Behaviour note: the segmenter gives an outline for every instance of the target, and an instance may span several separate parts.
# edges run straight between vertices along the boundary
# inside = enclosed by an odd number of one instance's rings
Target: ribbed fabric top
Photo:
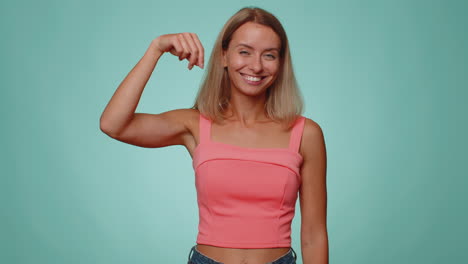
[[[193,166],[195,173],[195,183],[197,191],[197,200],[199,208],[199,222],[197,243],[222,247],[239,248],[264,248],[291,247],[291,223],[295,213],[295,206],[301,181],[300,168],[304,158],[298,153],[305,119],[302,115],[297,119],[292,129],[288,148],[249,148],[211,141],[211,121],[200,113],[200,142],[194,151],[193,160]]]

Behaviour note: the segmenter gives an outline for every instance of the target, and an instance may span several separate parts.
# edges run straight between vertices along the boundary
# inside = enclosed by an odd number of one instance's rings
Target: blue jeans
[[[196,245],[191,248],[191,249],[188,256],[188,264],[223,264],[222,262],[218,262],[204,255],[197,250]],[[293,248],[291,246],[291,249],[284,255],[277,259],[272,262],[271,262],[265,264],[296,264],[297,255],[296,254]]]

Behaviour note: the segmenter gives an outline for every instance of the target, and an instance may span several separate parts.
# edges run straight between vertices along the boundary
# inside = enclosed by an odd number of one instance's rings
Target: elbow
[[[323,247],[327,247],[328,245],[328,237],[326,236],[322,236],[324,237],[318,237],[312,240],[305,240],[301,241],[301,247],[303,248],[314,247],[312,248]]]
[[[107,123],[101,119],[100,122],[100,130],[107,135],[113,138],[116,138],[117,136],[117,132],[116,134],[115,129],[111,129],[113,128]]]
[[[324,229],[319,231],[311,233],[303,234],[301,236],[301,246],[304,247],[314,247],[328,245],[328,234],[326,229]]]

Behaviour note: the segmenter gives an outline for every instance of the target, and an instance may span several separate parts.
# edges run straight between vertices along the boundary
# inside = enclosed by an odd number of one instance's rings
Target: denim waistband
[[[219,262],[212,259],[207,256],[203,255],[202,253],[197,250],[196,245],[194,245],[191,249],[188,256],[188,264],[224,264],[221,262]],[[289,251],[282,256],[272,262],[265,263],[268,264],[295,264],[297,259],[297,255],[293,248],[291,247]]]

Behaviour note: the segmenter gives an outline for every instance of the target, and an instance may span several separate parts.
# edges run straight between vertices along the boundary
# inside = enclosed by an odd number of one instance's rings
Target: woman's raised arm
[[[183,109],[170,111],[159,114],[155,114],[135,113],[139,101],[145,86],[149,79],[159,59],[163,53],[168,52],[176,56],[181,60],[187,59],[189,62],[188,68],[191,69],[196,65],[203,69],[204,57],[204,49],[195,33],[180,33],[178,34],[169,34],[160,36],[153,40],[144,55],[121,83],[117,89],[101,115],[100,122],[100,129],[105,133],[111,137],[124,142],[144,147],[158,147],[182,143],[182,137],[187,130],[187,119],[190,115],[189,111],[184,111]]]

